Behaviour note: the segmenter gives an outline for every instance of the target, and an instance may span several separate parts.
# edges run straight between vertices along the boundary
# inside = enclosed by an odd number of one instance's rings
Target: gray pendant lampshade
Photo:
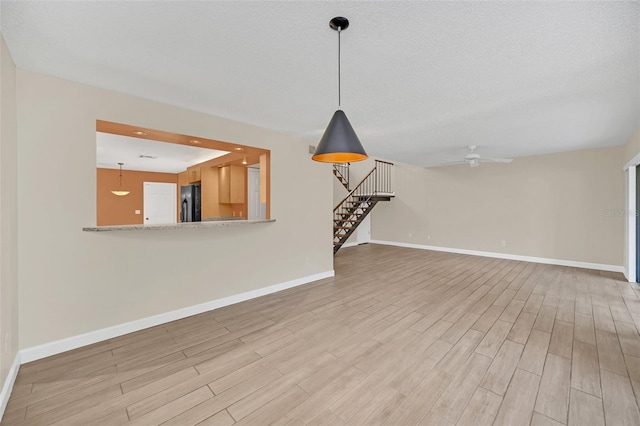
[[[354,130],[345,114],[342,110],[337,110],[334,114],[317,147],[312,159],[320,162],[341,163],[362,161],[368,157]]]
[[[334,114],[319,143],[312,159],[319,162],[340,163],[355,162],[367,159],[368,157],[360,141],[345,114],[342,110],[338,109]],[[340,60],[340,35],[342,30],[348,28],[349,22],[347,18],[341,17],[335,17],[330,22],[330,28],[338,32],[338,107],[341,103]]]

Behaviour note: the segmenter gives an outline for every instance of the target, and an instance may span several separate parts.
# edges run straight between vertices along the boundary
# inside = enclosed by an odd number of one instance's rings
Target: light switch
[[[141,213],[141,210],[135,210],[135,214],[138,215],[142,214]]]

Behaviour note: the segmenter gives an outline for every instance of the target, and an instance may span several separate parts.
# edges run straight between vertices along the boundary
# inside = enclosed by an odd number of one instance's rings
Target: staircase
[[[341,163],[337,164],[333,164],[333,173],[339,181],[346,189],[348,191],[350,191],[349,186],[349,176],[350,178],[349,169],[350,163]]]
[[[380,201],[389,201],[396,195],[392,192],[391,183],[391,169],[394,164],[375,159],[375,166],[367,175],[334,209],[334,231],[333,250],[335,255],[362,221]],[[342,179],[346,179],[346,185],[336,172],[336,166],[344,167],[345,165],[334,165],[334,174],[348,190],[349,171],[346,163],[346,173],[342,168],[339,173]]]

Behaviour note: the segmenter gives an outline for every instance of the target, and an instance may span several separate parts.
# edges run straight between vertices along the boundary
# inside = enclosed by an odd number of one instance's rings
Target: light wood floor
[[[184,425],[277,424],[352,425],[360,424],[509,425],[640,425],[638,406],[640,399],[640,291],[617,274],[588,270],[373,245],[342,249],[336,257],[336,277],[85,347],[22,366],[1,425],[88,424]]]

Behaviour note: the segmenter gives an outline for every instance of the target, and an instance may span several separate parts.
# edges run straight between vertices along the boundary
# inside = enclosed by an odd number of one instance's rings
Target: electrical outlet
[[[410,233],[408,234],[409,238],[412,238],[412,233]]]
[[[5,333],[4,338],[3,347],[3,351],[4,353],[8,352],[9,344],[10,333]]]
[[[505,247],[507,245],[506,240],[502,240],[501,243],[502,246]]]
[[[429,235],[427,235],[427,239],[430,240],[431,238],[431,236]]]
[[[138,215],[142,214],[141,213],[141,210],[135,210],[135,214]]]

